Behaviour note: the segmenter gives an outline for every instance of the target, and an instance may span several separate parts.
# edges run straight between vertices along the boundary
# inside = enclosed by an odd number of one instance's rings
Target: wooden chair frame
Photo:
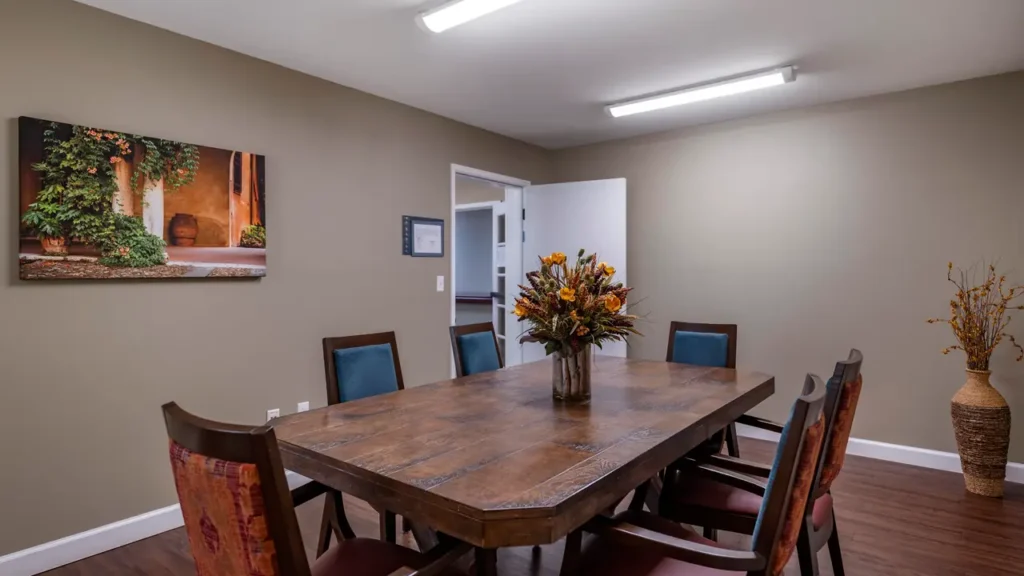
[[[782,531],[798,471],[797,467],[808,429],[819,420],[825,400],[825,387],[820,378],[809,374],[805,380],[803,395],[795,403],[792,415],[791,431],[783,445],[778,448],[782,451],[771,492],[766,495],[767,503],[764,509],[761,529],[750,550],[734,550],[715,547],[674,537],[658,531],[652,526],[645,526],[644,517],[652,517],[643,511],[634,511],[630,522],[600,516],[568,535],[561,576],[574,576],[579,573],[582,532],[591,532],[626,546],[648,549],[677,560],[721,570],[745,572],[750,576],[770,576],[767,571],[773,563],[775,550]],[[670,490],[672,475],[666,475]]]
[[[269,426],[252,427],[221,423],[200,418],[185,411],[172,401],[162,407],[168,435],[171,440],[190,451],[204,456],[234,462],[255,465],[259,476],[269,535],[274,542],[279,574],[291,576],[311,576],[311,571],[303,546],[294,507],[326,492],[328,488],[313,481],[289,492],[274,430]],[[418,570],[402,567],[389,576],[435,576],[471,550],[468,544],[450,540],[427,554],[428,565]]]
[[[672,321],[669,329],[666,357],[666,362],[674,362],[675,334],[679,331],[718,334],[725,334],[728,338],[727,355],[725,368],[732,369],[736,368],[738,326],[734,324],[719,324]],[[663,487],[664,473],[651,479],[636,490],[629,505],[630,510],[640,510],[646,505],[651,512],[658,513],[660,498]],[[739,457],[739,446],[735,423],[731,423],[723,429],[724,438],[719,437],[716,432],[716,442],[724,441],[728,453],[733,456]],[[715,535],[709,532],[704,535],[712,539]]]
[[[336,367],[333,353],[335,350],[385,344],[390,345],[395,368],[398,390],[404,390],[404,384],[398,351],[395,331],[378,333],[338,337],[323,338],[323,348],[328,405],[341,403]]]
[[[404,385],[395,331],[378,333],[337,337],[327,337],[322,340],[328,405],[341,404],[339,386],[334,355],[335,350],[385,344],[390,345],[395,370],[398,390],[404,390]],[[317,547],[317,557],[323,554],[329,546],[332,532],[338,541],[356,537],[345,515],[342,492],[328,488]],[[397,542],[396,525],[396,515],[389,511],[384,510],[380,512],[380,539],[392,543]]]
[[[814,502],[829,492],[820,482],[833,432],[842,392],[848,384],[860,377],[863,355],[858,349],[851,349],[847,360],[837,362],[830,382],[839,383],[827,390],[824,407],[824,418],[825,422],[823,446],[817,465],[797,550],[802,576],[815,576],[819,573],[817,554],[823,547],[828,546],[834,575],[841,576],[845,575],[838,533],[834,516],[831,512],[821,527],[815,530],[812,517]],[[751,515],[708,510],[704,511],[688,510],[683,514],[673,511],[669,499],[660,504],[659,509],[666,517],[712,529],[716,529],[743,534],[752,534],[757,518]],[[757,482],[750,477],[767,478],[772,470],[768,466],[722,455],[701,456],[693,469],[688,468],[682,473],[692,473],[694,469],[700,474],[708,474],[709,468],[718,471],[713,479],[757,494],[756,489],[736,483],[722,473],[744,477],[749,482]],[[784,425],[765,419],[744,415],[737,422],[775,433],[781,433]]]
[[[208,457],[234,462],[256,465],[266,514],[269,534],[275,545],[279,568],[282,574],[293,574],[297,576],[311,576],[310,568],[305,555],[298,525],[273,429],[269,426],[251,427],[220,423],[200,418],[185,411],[172,401],[162,407],[167,433],[171,440],[190,451]]]
[[[451,326],[449,332],[454,358],[457,378],[465,376],[462,364],[461,351],[457,341],[460,336],[484,332],[491,332],[498,358],[499,368],[504,368],[504,361],[494,327],[492,322],[487,322],[467,325]]]
[[[680,331],[700,333],[725,334],[728,338],[727,356],[725,368],[736,369],[737,354],[738,328],[737,324],[719,324],[673,321],[670,326],[666,357],[666,362],[673,362],[675,338],[676,332]],[[739,458],[739,446],[735,423],[731,423],[724,430],[725,437],[724,439],[728,454]]]

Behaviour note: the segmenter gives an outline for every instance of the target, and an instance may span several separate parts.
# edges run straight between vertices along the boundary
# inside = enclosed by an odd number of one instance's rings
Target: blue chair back
[[[491,323],[481,323],[472,325],[454,326],[450,328],[451,341],[456,365],[456,372],[459,377],[497,370],[503,367],[503,363],[498,347],[498,341]]]
[[[394,331],[385,333],[331,338],[325,338],[323,342],[327,383],[328,404],[334,404],[351,401],[404,389]]]
[[[737,329],[736,325],[673,322],[671,326],[666,360],[670,362],[727,368],[736,368],[736,339]]]

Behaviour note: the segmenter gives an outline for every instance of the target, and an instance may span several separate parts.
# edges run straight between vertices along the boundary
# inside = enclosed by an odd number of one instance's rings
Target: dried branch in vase
[[[976,283],[976,272],[974,268],[967,270],[956,268],[949,262],[947,278],[956,288],[956,295],[950,302],[950,318],[930,318],[927,323],[942,323],[949,324],[958,343],[942,350],[944,355],[954,350],[962,350],[967,357],[968,370],[988,371],[992,353],[1005,338],[1018,350],[1017,361],[1024,360],[1024,348],[1006,330],[1012,319],[1009,313],[1013,310],[1024,310],[1024,306],[1010,305],[1013,301],[1024,295],[1024,285],[1008,286],[1006,276],[998,274],[994,265],[989,265],[980,284]]]

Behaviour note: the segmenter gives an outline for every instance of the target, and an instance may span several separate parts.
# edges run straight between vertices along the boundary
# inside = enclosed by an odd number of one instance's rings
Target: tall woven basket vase
[[[979,371],[967,370],[967,382],[953,397],[951,405],[952,420],[966,485],[969,492],[987,497],[1002,497],[1003,493],[1011,424],[1010,410],[1004,398],[989,382],[991,371]]]

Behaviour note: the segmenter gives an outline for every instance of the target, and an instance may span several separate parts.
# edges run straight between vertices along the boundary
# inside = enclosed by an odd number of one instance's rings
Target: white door
[[[596,252],[601,260],[615,267],[617,280],[627,283],[626,179],[616,179],[532,186],[524,188],[523,253],[521,282],[525,284],[525,274],[540,267],[538,256],[561,251],[573,259],[582,247],[588,254]],[[545,358],[544,346],[534,343],[522,345],[522,362],[531,362]],[[624,341],[606,345],[596,353],[607,355],[625,357],[627,349]],[[526,327],[526,323],[516,323],[517,328],[506,331],[510,335],[520,335]]]

